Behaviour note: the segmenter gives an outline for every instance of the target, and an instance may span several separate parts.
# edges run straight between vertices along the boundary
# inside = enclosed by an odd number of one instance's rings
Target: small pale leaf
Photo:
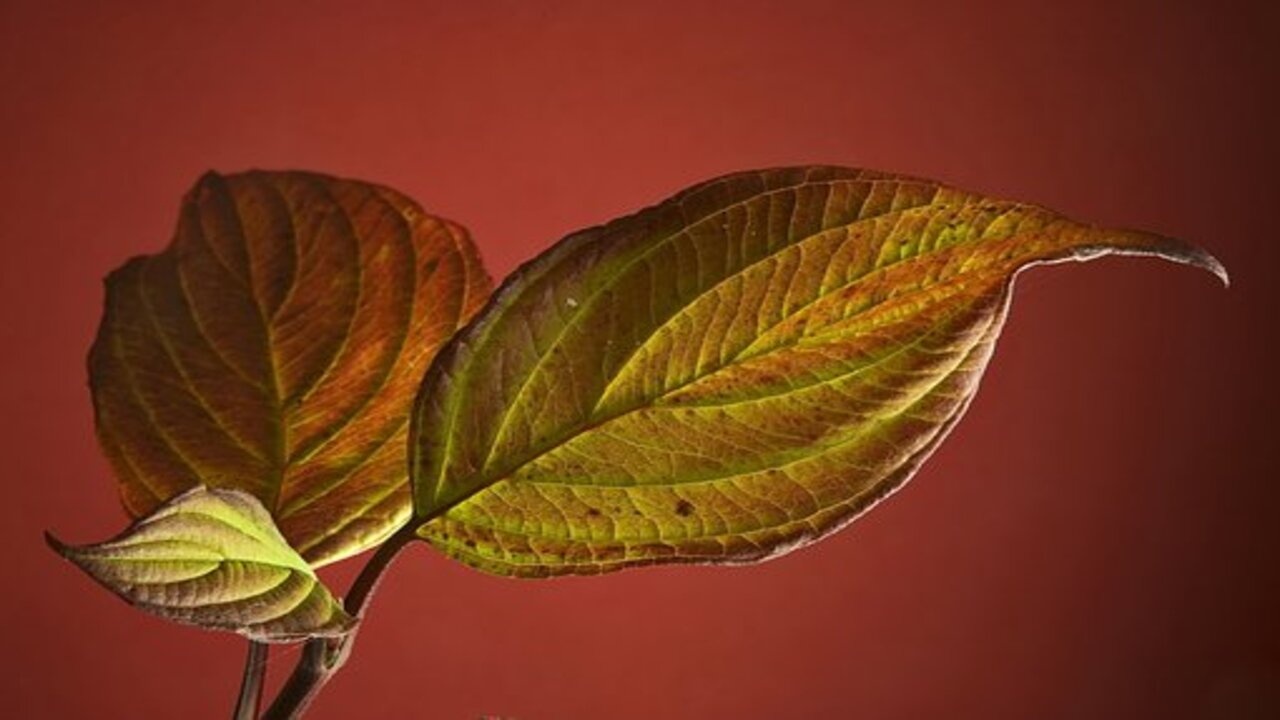
[[[306,561],[287,544],[264,507],[253,495],[238,491],[197,487],[172,499],[114,539],[98,544],[78,547],[66,545],[47,534],[47,540],[54,549],[133,606],[166,619],[210,629],[229,630],[258,641],[285,642],[320,636],[334,636],[348,632],[356,623],[321,582]]]
[[[172,243],[162,253],[133,259],[107,277],[106,309],[89,360],[98,439],[118,478],[124,505],[135,518],[145,516],[166,500],[197,484],[248,491],[262,501],[292,546],[314,565],[332,562],[378,544],[410,515],[410,498],[403,459],[412,397],[435,351],[480,306],[491,286],[465,229],[424,213],[416,203],[387,187],[311,173],[256,171],[231,175],[206,174],[185,197]]]
[[[602,572],[637,565],[680,562],[726,563],[759,561],[812,541],[841,527],[904,483],[939,444],[974,394],[1005,317],[1015,275],[1027,266],[1115,254],[1150,255],[1206,268],[1227,280],[1220,263],[1192,244],[1154,234],[1087,226],[1035,205],[986,197],[920,178],[836,167],[802,167],[739,173],[702,184],[634,215],[568,237],[510,277],[476,318],[444,348],[428,372],[415,410],[410,469],[419,536],[455,558],[485,571],[520,576]]]

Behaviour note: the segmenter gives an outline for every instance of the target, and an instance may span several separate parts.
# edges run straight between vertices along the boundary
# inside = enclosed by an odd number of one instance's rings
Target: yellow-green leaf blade
[[[1073,222],[1043,208],[985,197],[924,180],[842,168],[793,168],[733,175],[697,186],[653,208],[569,238],[511,277],[473,324],[448,345],[428,374],[414,420],[419,430],[412,465],[419,535],[463,561],[494,572],[522,575],[595,572],[655,562],[745,562],[773,555],[831,531],[907,480],[964,411],[997,338],[1015,274],[1028,265],[1114,253],[1152,254],[1221,272],[1215,260],[1191,245],[1147,233],[1107,230]]]
[[[310,637],[339,635],[349,631],[355,623],[317,577],[306,561],[289,546],[258,499],[242,491],[196,488],[174,498],[111,541],[79,547],[66,545],[48,535],[50,546],[134,607],[170,620],[206,628],[233,631],[255,640],[274,642],[294,641]]]
[[[256,171],[233,175],[206,174],[184,200],[173,241],[161,254],[133,259],[108,277],[106,309],[89,361],[98,438],[118,477],[124,504],[134,517],[144,516],[166,500],[197,484],[245,490],[264,502],[289,542],[314,564],[325,564],[375,545],[408,517],[410,503],[403,460],[411,399],[435,351],[478,308],[491,287],[464,229],[424,213],[414,202],[386,187],[310,173]]]

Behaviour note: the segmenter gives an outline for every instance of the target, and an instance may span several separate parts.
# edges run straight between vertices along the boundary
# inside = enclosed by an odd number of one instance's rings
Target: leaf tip
[[[1118,235],[1112,236],[1106,243],[1077,248],[1073,255],[1075,259],[1087,260],[1101,255],[1112,254],[1139,256],[1153,256],[1169,261],[1202,269],[1216,276],[1226,288],[1230,286],[1229,274],[1224,265],[1212,254],[1197,244],[1174,237],[1141,231],[1121,231]]]
[[[1230,278],[1227,269],[1215,256],[1200,246],[1193,243],[1175,238],[1161,237],[1163,247],[1158,253],[1166,258],[1202,269],[1211,273],[1219,279],[1224,287],[1230,287]]]
[[[50,531],[44,531],[44,539],[47,546],[65,560],[76,566],[82,570],[88,571],[84,564],[84,556],[82,552],[76,552],[80,549],[73,545],[63,542]]]
[[[61,556],[67,557],[69,546],[61,541],[50,531],[46,530],[43,534],[46,545]]]
[[[222,182],[223,178],[222,174],[213,169],[208,169],[199,177],[195,185],[198,188],[205,185]]]
[[[1221,282],[1224,288],[1229,288],[1231,283],[1229,274],[1225,266],[1212,254],[1199,246],[1189,243],[1181,243],[1184,251],[1182,257],[1185,263],[1205,270],[1216,276]]]
[[[1202,267],[1216,275],[1221,282],[1224,288],[1229,288],[1231,284],[1229,273],[1223,264],[1214,256],[1205,251],[1204,256],[1207,262]]]

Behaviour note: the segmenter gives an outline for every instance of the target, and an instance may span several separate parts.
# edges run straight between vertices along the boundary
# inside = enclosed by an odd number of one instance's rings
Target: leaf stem
[[[232,720],[256,720],[260,710],[269,649],[269,645],[258,641],[250,640],[239,694]]]
[[[294,720],[300,717],[334,674],[345,664],[360,625],[343,636],[310,638],[305,644],[297,665],[262,718],[266,720]],[[416,537],[415,531],[420,523],[410,522],[399,530],[377,549],[355,579],[344,599],[344,608],[351,615],[360,620],[384,573],[399,552]]]

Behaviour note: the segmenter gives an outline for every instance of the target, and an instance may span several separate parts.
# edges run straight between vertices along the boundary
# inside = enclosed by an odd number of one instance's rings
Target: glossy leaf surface
[[[385,187],[302,172],[253,172],[227,176],[205,175],[184,200],[174,240],[163,253],[133,259],[108,277],[106,310],[89,362],[99,439],[119,479],[124,504],[134,517],[145,516],[170,497],[198,484],[249,491],[267,507],[289,543],[314,564],[330,562],[375,545],[408,517],[410,502],[404,466],[409,408],[421,377],[438,348],[484,300],[491,288],[471,241],[461,227],[427,215],[411,200]]]
[[[354,621],[318,579],[306,561],[289,547],[256,497],[239,491],[200,488],[184,492],[109,542],[81,547],[68,546],[49,536],[49,544],[103,585],[136,607],[164,618],[207,628],[230,630],[257,640],[279,642],[342,634],[354,627]]]
[[[908,480],[961,415],[977,384],[1003,323],[1015,274],[1029,265],[1117,253],[1159,256],[1225,274],[1214,258],[1190,244],[1153,234],[1086,226],[1034,205],[984,197],[926,180],[853,169],[809,167],[738,173],[700,185],[640,213],[569,237],[510,277],[472,324],[444,349],[428,374],[416,408],[412,468],[418,534],[454,558],[491,572],[521,576],[603,572],[633,565],[674,562],[749,562],[776,555],[837,529]]]

